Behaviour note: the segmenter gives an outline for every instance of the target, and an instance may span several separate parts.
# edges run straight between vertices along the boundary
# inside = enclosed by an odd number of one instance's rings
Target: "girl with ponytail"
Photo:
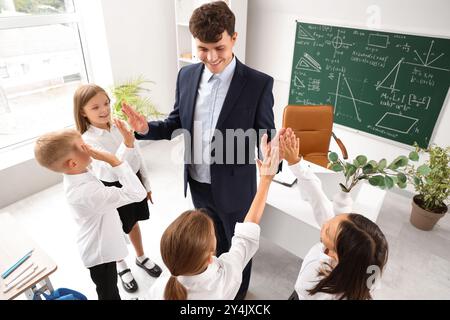
[[[215,256],[216,244],[215,230],[213,221],[206,212],[200,209],[187,211],[183,213],[169,225],[163,234],[161,240],[161,252],[162,258],[169,272],[165,272],[158,278],[150,289],[146,298],[158,300],[171,300],[234,299],[240,287],[242,280],[242,273],[246,265],[255,254],[259,246],[260,229],[259,224],[265,205],[270,184],[278,169],[279,161],[278,146],[267,145],[267,134],[262,139],[264,158],[262,164],[258,159],[258,166],[260,170],[260,179],[257,191],[249,210],[243,222],[236,224],[230,250],[217,257]]]

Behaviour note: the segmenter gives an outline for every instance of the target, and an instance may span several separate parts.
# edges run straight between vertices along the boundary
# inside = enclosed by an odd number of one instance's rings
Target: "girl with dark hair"
[[[295,285],[295,291],[290,299],[321,299],[336,300],[340,299],[359,300],[372,299],[373,283],[370,279],[380,276],[388,257],[388,243],[380,228],[373,222],[360,214],[352,213],[334,212],[332,203],[326,196],[321,187],[321,182],[317,177],[299,157],[299,141],[289,127],[280,139],[280,151],[288,163],[291,170],[299,181],[298,185],[302,194],[307,196],[313,209],[314,216],[321,229],[321,242],[312,247],[304,258],[298,278]]]

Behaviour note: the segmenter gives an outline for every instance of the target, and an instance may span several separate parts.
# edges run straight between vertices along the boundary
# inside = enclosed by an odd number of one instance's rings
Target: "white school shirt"
[[[146,195],[146,191],[126,161],[118,166],[110,168],[121,183],[122,188],[104,186],[90,171],[81,174],[71,175],[63,174],[64,189],[67,200],[78,228],[77,237],[77,242],[82,261],[87,268],[102,264],[120,260],[127,256],[128,252],[122,230],[122,225],[116,209],[121,206],[142,200]]]
[[[207,67],[204,68],[199,85],[193,117],[193,145],[192,149],[193,163],[188,166],[190,176],[195,180],[202,183],[211,183],[210,162],[211,164],[211,141],[227,94],[235,71],[236,63],[236,56],[232,60],[221,73],[215,74],[211,73]]]
[[[259,247],[260,229],[259,225],[251,222],[245,222],[243,223],[236,223],[234,235],[232,239],[232,244],[229,251],[220,255],[220,257],[213,257],[213,261],[204,272],[193,276],[178,276],[178,280],[187,288],[187,300],[230,300],[234,299],[240,287],[242,280],[242,273],[246,265],[254,255]],[[162,275],[156,280],[145,298],[151,300],[164,300],[164,291],[167,283],[170,278],[170,272],[164,271]]]
[[[115,154],[119,160],[128,162],[134,172],[136,173],[140,171],[142,182],[148,193],[151,189],[148,172],[143,159],[139,146],[137,142],[134,143],[134,148],[127,148],[123,142],[123,138],[118,128],[113,124],[111,124],[109,132],[108,130],[98,128],[92,125],[89,126],[87,131],[82,136],[84,141],[88,144],[95,148]],[[91,166],[94,173],[99,179],[108,182],[114,182],[118,180],[117,177],[111,169],[110,165],[104,162],[93,159]]]
[[[334,211],[332,202],[328,198],[323,191],[320,180],[302,160],[300,162],[289,167],[292,172],[298,179],[298,187],[303,196],[307,198],[312,207],[313,213],[316,220],[320,227],[328,220],[332,219],[335,215],[343,211],[339,208],[335,208],[336,212]],[[300,300],[337,300],[341,296],[321,292],[311,295],[306,291],[315,287],[322,277],[318,276],[318,271],[322,268],[324,263],[333,264],[333,259],[325,253],[325,247],[320,241],[310,249],[303,261],[295,286],[295,290]]]

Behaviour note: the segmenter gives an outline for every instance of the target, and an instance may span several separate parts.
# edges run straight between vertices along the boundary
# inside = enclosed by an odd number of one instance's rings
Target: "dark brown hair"
[[[87,84],[79,87],[74,94],[73,100],[74,108],[74,116],[77,130],[82,134],[88,130],[90,123],[88,119],[82,114],[84,108],[89,101],[92,98],[99,93],[103,93],[109,100],[109,96],[105,90],[99,86],[94,84]]]
[[[231,36],[233,36],[235,32],[235,16],[228,6],[224,1],[214,1],[216,2],[207,3],[194,10],[189,23],[189,29],[194,38],[196,38],[205,43],[212,43],[220,41],[225,30]]]
[[[204,269],[211,254],[215,252],[216,241],[214,236],[215,232],[213,221],[203,210],[190,210],[183,213],[169,225],[163,234],[161,239],[160,248],[163,261],[171,273],[171,276],[166,285],[164,296],[165,300],[187,300],[187,289],[178,281],[177,276],[184,275],[193,275],[201,273]]]
[[[336,242],[336,251],[338,258],[337,264],[333,267],[327,264],[328,270],[323,269],[319,271],[319,275],[323,277],[315,287],[308,291],[311,295],[321,292],[338,295],[340,299],[359,300],[363,300],[372,299],[368,282],[371,273],[368,271],[370,266],[377,266],[381,272],[387,262],[388,254],[388,244],[384,235],[378,226],[373,222],[367,218],[359,214],[349,214],[347,220],[343,220],[339,225]]]

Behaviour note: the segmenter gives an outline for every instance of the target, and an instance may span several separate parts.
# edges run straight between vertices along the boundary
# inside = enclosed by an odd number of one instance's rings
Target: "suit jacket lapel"
[[[198,66],[193,72],[189,80],[190,83],[188,84],[189,88],[188,93],[189,91],[186,108],[188,118],[188,122],[186,128],[190,133],[192,130],[193,119],[196,100],[196,99],[198,92],[198,88],[203,71],[204,67],[204,63],[199,63]]]
[[[220,128],[224,121],[225,121],[235,105],[247,80],[245,75],[244,68],[241,62],[236,58],[236,65],[234,74],[221,111],[217,122],[216,129]]]

